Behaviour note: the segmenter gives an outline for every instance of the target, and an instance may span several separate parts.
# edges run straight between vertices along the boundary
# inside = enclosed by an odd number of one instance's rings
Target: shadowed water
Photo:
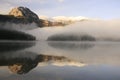
[[[9,41],[1,41],[0,44],[0,80],[119,80],[120,78],[120,43],[118,42],[73,42],[71,41],[67,42],[61,41],[63,42],[57,41],[47,41],[25,42],[15,41],[17,42]]]

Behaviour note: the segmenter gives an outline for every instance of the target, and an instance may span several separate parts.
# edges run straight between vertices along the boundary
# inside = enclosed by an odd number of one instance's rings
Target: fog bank
[[[12,30],[16,30],[20,31],[29,30],[37,28],[37,27],[36,23],[25,24],[21,23],[16,23],[4,22],[6,23],[0,22],[0,27],[1,25],[0,29],[5,29]]]
[[[120,20],[105,20],[107,21],[101,20],[83,20],[85,21],[81,21],[64,27],[52,27],[38,28],[31,30],[30,30],[27,32],[37,37],[37,40],[45,40],[49,37],[57,34],[69,34],[67,35],[72,34],[77,35],[81,34],[85,34],[90,35],[94,37],[98,40],[116,40],[120,41]]]

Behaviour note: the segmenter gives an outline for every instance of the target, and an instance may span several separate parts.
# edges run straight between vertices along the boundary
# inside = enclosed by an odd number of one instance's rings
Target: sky
[[[108,19],[119,19],[120,17],[120,0],[1,0],[0,3],[0,14],[7,14],[10,10],[11,9],[15,7],[21,6],[28,7],[30,9],[38,15],[40,16],[43,15],[51,17],[60,16],[68,16],[66,17],[74,16],[72,17],[81,16],[93,18]]]

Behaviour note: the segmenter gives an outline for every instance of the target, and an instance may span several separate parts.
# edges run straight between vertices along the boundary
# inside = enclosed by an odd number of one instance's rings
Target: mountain
[[[21,24],[26,26],[26,25],[30,24],[28,25],[32,24],[36,24],[32,27],[36,26],[38,27],[42,27],[43,25],[43,21],[45,20],[39,19],[40,18],[36,15],[38,14],[36,14],[32,11],[29,9],[25,7],[18,7],[14,8],[10,11],[8,15],[1,15],[0,13],[0,26],[1,26],[3,27],[1,28],[6,27],[6,22],[7,24],[10,23],[9,25],[12,26],[14,26],[10,24],[17,24],[17,27],[19,23],[20,24],[19,28],[21,25]],[[10,28],[9,26],[8,28]]]
[[[34,36],[30,35],[28,33],[24,33],[26,32],[25,30],[32,29],[37,27],[41,27],[43,26],[42,22],[44,21],[40,19],[39,19],[37,15],[29,9],[25,7],[16,7],[18,8],[13,8],[9,13],[8,15],[1,15],[0,13],[0,40],[35,40],[36,38]],[[23,31],[24,29],[24,32]]]
[[[65,25],[68,25],[79,21],[90,20],[89,18],[86,18],[86,17],[81,17],[81,16],[78,16],[78,17],[65,17],[65,16],[56,16],[57,17],[50,18],[45,16],[40,16],[38,17],[38,15],[29,9],[29,8],[26,7],[16,7],[11,10],[8,15],[0,15],[0,26],[2,26],[2,27],[6,27],[6,23],[10,23],[9,25],[12,26],[11,23],[13,23],[13,24],[20,24],[21,26],[24,24],[24,26],[22,27],[19,26],[19,27],[24,29],[25,26],[27,29],[29,28],[32,29],[37,27],[45,27],[46,26],[46,27],[49,27],[50,26],[51,27],[51,26],[65,26]],[[26,25],[28,25],[28,24],[33,24],[34,23],[34,25],[32,25],[32,27],[30,28],[30,26],[29,27],[26,27]],[[8,28],[12,28],[7,26]],[[17,28],[15,27],[15,28]],[[22,24],[22,25],[21,24]]]
[[[51,26],[49,27],[54,26],[63,26],[71,24],[77,22],[82,21],[95,20],[97,19],[93,19],[85,17],[80,16],[74,17],[70,17],[60,16],[52,17],[52,18],[45,16],[41,16],[37,17],[39,16],[28,8],[26,7],[16,7],[14,8],[10,11],[8,15],[0,15],[0,26],[4,27],[5,25],[6,27],[6,23],[21,24],[23,25],[24,23],[25,26],[22,27],[22,29],[23,28],[28,24],[32,24],[34,23],[34,25],[32,25],[32,28],[29,29],[35,28],[38,27],[46,27],[44,26],[48,27]],[[27,28],[31,27],[30,26],[28,27]],[[21,27],[19,26],[20,27],[21,29]]]
[[[17,8],[13,8],[9,13],[9,15],[13,16],[17,18],[22,18],[26,21],[23,22],[28,23],[36,23],[38,25],[36,26],[42,27],[43,25],[42,24],[42,20],[38,18],[40,17],[36,16],[38,15],[36,14],[28,8],[26,7],[15,7]]]

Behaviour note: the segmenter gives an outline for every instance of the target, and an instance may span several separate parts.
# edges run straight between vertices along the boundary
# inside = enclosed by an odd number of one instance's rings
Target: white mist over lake
[[[0,26],[3,26],[1,27],[0,28],[0,29],[4,29],[15,30],[20,31],[31,30],[37,28],[37,27],[36,23],[26,24],[18,23],[20,24],[10,23],[11,22],[1,23],[0,21]]]
[[[67,35],[72,34],[77,35],[82,34],[86,34],[94,37],[99,40],[120,40],[120,20],[103,20],[105,21],[101,20],[84,20],[86,21],[81,21],[73,24],[62,27],[52,27],[38,28],[31,30],[30,30],[27,32],[35,36],[36,36],[37,40],[47,40],[47,38],[53,35],[60,34],[69,34]]]

